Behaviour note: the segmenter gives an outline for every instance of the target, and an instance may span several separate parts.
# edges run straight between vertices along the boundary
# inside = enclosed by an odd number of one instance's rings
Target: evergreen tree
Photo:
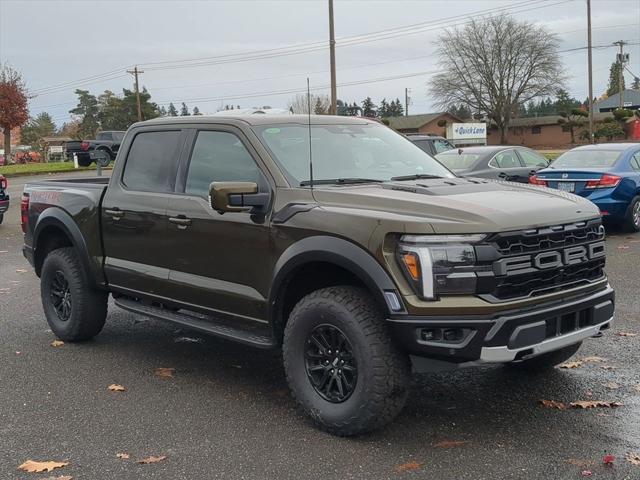
[[[640,90],[640,77],[634,77],[631,87],[634,90]]]
[[[159,113],[161,117],[163,117],[167,116],[167,111],[165,107],[164,106],[160,106],[159,109]]]
[[[619,62],[613,62],[610,68],[609,82],[606,94],[609,97],[616,94],[620,92],[620,80],[621,82],[623,91],[625,88],[625,84],[622,66]]]
[[[383,98],[380,103],[380,105],[377,113],[379,117],[384,118],[391,116],[392,116],[390,110],[391,110],[391,106],[386,100],[386,98]]]
[[[76,89],[75,93],[78,97],[78,103],[76,107],[68,112],[72,114],[80,117],[80,123],[78,131],[79,135],[83,138],[93,138],[98,130],[99,128],[99,120],[98,116],[99,112],[98,102],[97,98],[86,90]]]
[[[402,102],[397,97],[395,101],[395,105],[393,108],[393,114],[392,116],[396,117],[405,115],[404,114],[404,108]],[[394,102],[392,102],[393,106]]]
[[[173,117],[178,116],[178,112],[176,108],[173,103],[170,103],[167,110],[167,115]]]
[[[366,117],[376,117],[377,115],[377,106],[375,105],[370,97],[366,97],[364,101],[363,99],[362,106],[362,115]]]
[[[34,149],[38,150],[41,155],[44,156],[46,149],[46,145],[43,141],[43,137],[53,136],[56,132],[56,126],[51,116],[46,112],[42,112],[34,118],[30,119],[28,123],[21,128],[21,142],[26,145],[30,145]]]
[[[186,103],[182,102],[182,104],[180,112],[180,116],[190,116],[190,113]]]
[[[195,116],[202,115],[198,107],[196,106],[194,106],[193,111],[193,115]]]

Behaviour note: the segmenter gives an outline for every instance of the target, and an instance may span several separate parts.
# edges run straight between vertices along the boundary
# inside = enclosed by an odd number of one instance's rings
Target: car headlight
[[[487,268],[483,266],[477,266],[474,245],[483,241],[488,236],[484,234],[473,234],[471,235],[405,235],[401,237],[397,253],[399,262],[415,291],[424,299],[434,299],[440,294],[472,294],[476,292],[478,272]]]

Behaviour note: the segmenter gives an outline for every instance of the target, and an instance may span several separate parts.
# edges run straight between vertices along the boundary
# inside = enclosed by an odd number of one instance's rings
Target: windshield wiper
[[[381,183],[384,181],[379,179],[359,178],[336,178],[334,179],[322,179],[318,180],[314,179],[313,182],[314,185],[339,184],[347,184],[370,183]],[[300,186],[307,186],[311,185],[311,181],[307,181],[300,182]]]
[[[427,174],[412,174],[414,175],[409,175],[392,177],[390,180],[393,181],[404,181],[408,180],[427,179],[434,179],[445,178],[440,176]]]

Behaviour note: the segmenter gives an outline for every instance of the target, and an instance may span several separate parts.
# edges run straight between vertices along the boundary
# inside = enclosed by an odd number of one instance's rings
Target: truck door
[[[247,211],[219,213],[208,204],[210,182],[242,181],[258,183],[259,192],[272,194],[271,182],[260,164],[259,158],[240,131],[228,126],[211,129],[192,130],[192,152],[184,161],[176,194],[170,197],[168,207],[167,248],[170,253],[170,287],[173,298],[179,303],[223,315],[227,312],[252,320],[265,320],[268,289],[273,265],[269,252],[269,215],[254,215]]]
[[[121,157],[120,161],[126,162],[118,178],[112,178],[102,204],[102,219],[105,256],[105,274],[110,285],[116,289],[162,297],[166,297],[169,272],[169,258],[171,254],[166,237],[167,225],[166,209],[170,193],[174,191],[176,174],[183,142],[183,133],[181,129],[164,130],[160,127],[147,127],[138,131],[125,147],[127,152],[126,159]]]

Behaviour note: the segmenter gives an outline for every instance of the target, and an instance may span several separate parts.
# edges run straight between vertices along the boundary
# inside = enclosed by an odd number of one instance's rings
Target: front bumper
[[[608,284],[605,289],[596,292],[562,301],[541,304],[524,310],[503,312],[493,315],[472,315],[420,317],[398,316],[388,319],[388,325],[398,345],[410,355],[453,363],[479,362],[502,363],[537,355],[573,344],[598,334],[609,327],[613,319],[614,309],[614,291]]]

